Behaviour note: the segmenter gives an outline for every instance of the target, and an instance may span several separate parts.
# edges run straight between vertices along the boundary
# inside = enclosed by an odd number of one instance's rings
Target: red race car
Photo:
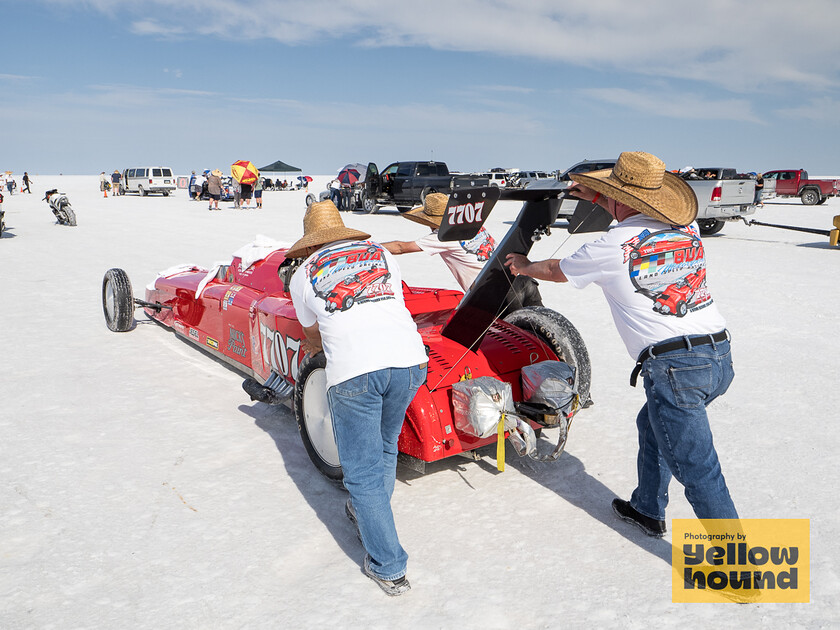
[[[274,404],[291,402],[304,445],[315,466],[329,478],[342,478],[326,395],[324,354],[305,355],[299,350],[303,336],[288,290],[289,282],[302,260],[285,258],[286,248],[264,248],[259,256],[235,255],[229,263],[215,268],[183,267],[162,272],[146,290],[145,299],[134,299],[128,276],[120,269],[110,269],[103,278],[102,299],[106,323],[112,331],[124,332],[133,328],[135,306],[141,306],[150,318],[241,372],[246,378],[243,387],[253,400]],[[398,443],[402,462],[421,472],[426,463],[471,451],[496,441],[497,437],[478,438],[456,428],[451,387],[462,379],[489,376],[510,384],[517,413],[535,429],[558,425],[557,410],[524,402],[520,370],[525,366],[548,360],[561,360],[575,369],[575,386],[580,404],[588,403],[591,369],[586,346],[574,326],[559,313],[544,307],[527,307],[499,317],[499,308],[513,280],[502,263],[508,251],[528,252],[535,229],[546,231],[556,217],[556,209],[546,212],[544,203],[531,212],[526,201],[518,219],[466,297],[455,290],[403,286],[406,305],[415,320],[429,355],[428,378],[407,410],[406,420]],[[334,289],[334,308],[346,308],[347,300],[362,297],[365,288],[388,272],[377,264],[368,264]]]

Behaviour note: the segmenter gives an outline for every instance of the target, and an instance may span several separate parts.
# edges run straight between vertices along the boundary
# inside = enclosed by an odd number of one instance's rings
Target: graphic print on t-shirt
[[[355,304],[386,299],[394,299],[394,292],[391,284],[387,282],[391,276],[382,246],[369,241],[362,243],[348,243],[324,250],[307,265],[305,271],[317,297],[324,299],[326,312],[346,311]]]
[[[690,226],[682,230],[673,228],[652,233],[646,230],[622,244],[626,263],[629,259],[629,274],[636,291],[652,300],[654,312],[682,317],[691,311],[695,311],[712,304],[712,298],[706,287],[706,267],[703,247],[698,234]]]
[[[491,256],[495,248],[495,242],[491,235],[482,227],[474,238],[467,241],[460,241],[461,247],[468,253],[475,254],[479,261],[486,262]]]

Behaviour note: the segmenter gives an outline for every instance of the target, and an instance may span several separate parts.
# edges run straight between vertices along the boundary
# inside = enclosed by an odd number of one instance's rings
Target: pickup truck
[[[697,221],[701,234],[706,235],[714,234],[720,231],[727,220],[737,220],[744,216],[754,214],[755,181],[751,176],[738,173],[734,168],[707,167],[692,170],[681,175],[694,192],[698,201],[698,210]]]
[[[721,230],[726,220],[736,220],[755,211],[754,201],[755,181],[747,176],[738,174],[735,169],[723,168],[702,168],[683,174],[685,180],[695,193],[698,200],[698,210],[697,221],[701,234],[706,235],[715,234]],[[593,212],[590,204],[580,203],[572,199],[564,199],[559,206],[558,217],[569,219],[569,231],[597,231],[607,228],[610,222],[608,213]],[[615,159],[582,160],[562,172],[558,171],[556,179],[539,182],[528,187],[530,189],[564,189],[571,185],[571,175],[612,168],[617,163]],[[580,227],[586,218],[587,227]]]
[[[762,193],[762,198],[783,197],[799,197],[803,205],[815,205],[824,203],[828,197],[840,194],[840,180],[828,179],[809,179],[807,171],[799,169],[800,170],[775,170],[763,174],[764,186]]]
[[[393,162],[380,173],[375,163],[369,163],[365,177],[362,198],[363,211],[374,214],[382,205],[395,205],[400,212],[404,212],[422,203],[428,193],[435,192],[447,194],[458,188],[467,187],[485,187],[489,185],[489,178],[485,176],[455,173],[451,173],[446,163],[430,161]]]

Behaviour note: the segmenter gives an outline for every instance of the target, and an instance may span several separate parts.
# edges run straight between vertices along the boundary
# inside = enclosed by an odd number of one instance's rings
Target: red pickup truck
[[[814,205],[824,203],[828,197],[840,194],[840,180],[834,179],[809,179],[807,171],[801,170],[781,170],[771,171],[763,174],[764,186],[761,197],[765,199],[775,196],[782,197],[799,197],[804,205]]]

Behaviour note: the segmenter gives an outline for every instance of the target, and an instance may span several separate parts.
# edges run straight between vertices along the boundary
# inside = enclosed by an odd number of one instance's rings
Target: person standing
[[[627,350],[637,362],[630,379],[634,387],[638,375],[643,376],[646,400],[636,419],[638,434],[637,485],[628,501],[616,498],[611,504],[618,518],[633,524],[649,536],[661,537],[666,533],[665,514],[672,475],[684,486],[686,497],[699,519],[735,519],[739,518],[722,473],[705,407],[727,390],[734,377],[729,335],[706,282],[706,262],[697,224],[697,199],[689,186],[680,177],[665,171],[664,162],[646,152],[623,152],[613,169],[570,175],[575,184],[567,191],[579,198],[602,206],[619,222],[604,237],[584,245],[569,257],[532,262],[520,254],[509,254],[506,263],[512,273],[558,282],[568,282],[578,289],[594,283],[602,289]]]
[[[107,178],[104,171],[102,171],[99,178],[100,180],[100,189],[103,193],[104,198],[108,198],[107,191],[107,187],[108,185]]]
[[[754,204],[758,207],[763,207],[762,197],[762,193],[764,186],[763,174],[758,173],[756,176],[755,190],[754,199]]]
[[[111,175],[112,196],[116,196],[121,194],[121,188],[120,184],[121,180],[121,176],[119,171],[115,170]]]
[[[31,194],[30,184],[33,183],[29,177],[28,172],[24,172],[22,180],[23,181],[23,185],[21,193],[25,192]]]
[[[221,180],[222,172],[216,169],[211,172],[207,178],[209,201],[208,210],[219,210],[218,206],[221,193]]]
[[[239,209],[241,206],[241,194],[242,190],[240,182],[233,178],[231,184],[233,190],[234,206],[233,204],[234,209]]]
[[[250,200],[252,196],[253,184],[249,183],[241,183],[241,199],[242,207],[246,209],[249,207]]]
[[[351,495],[345,506],[346,515],[356,526],[365,551],[364,572],[390,596],[401,595],[411,588],[405,576],[408,556],[399,541],[390,502],[395,483],[398,439],[408,406],[426,377],[427,355],[416,325],[404,303],[400,271],[395,259],[366,233],[345,227],[336,206],[328,200],[311,204],[304,216],[304,235],[286,252],[286,258],[306,258],[290,282],[290,294],[305,337],[300,347],[311,356],[324,349],[327,396],[345,486]],[[345,280],[352,267],[362,288],[339,305],[332,301],[333,290]]]
[[[438,233],[448,202],[448,196],[442,193],[428,193],[422,205],[402,214],[404,218],[428,227],[432,230],[429,234],[413,241],[388,241],[381,244],[391,253],[397,255],[418,252],[424,252],[429,255],[439,255],[463,290],[468,291],[486,263],[494,253],[496,245],[492,236],[482,227],[476,236],[467,241],[439,241]],[[504,312],[510,312],[526,306],[543,306],[537,282],[529,277],[523,275],[514,279],[512,285],[505,298]]]
[[[254,197],[257,210],[262,208],[262,200],[264,180],[263,177],[258,177],[254,185]]]

